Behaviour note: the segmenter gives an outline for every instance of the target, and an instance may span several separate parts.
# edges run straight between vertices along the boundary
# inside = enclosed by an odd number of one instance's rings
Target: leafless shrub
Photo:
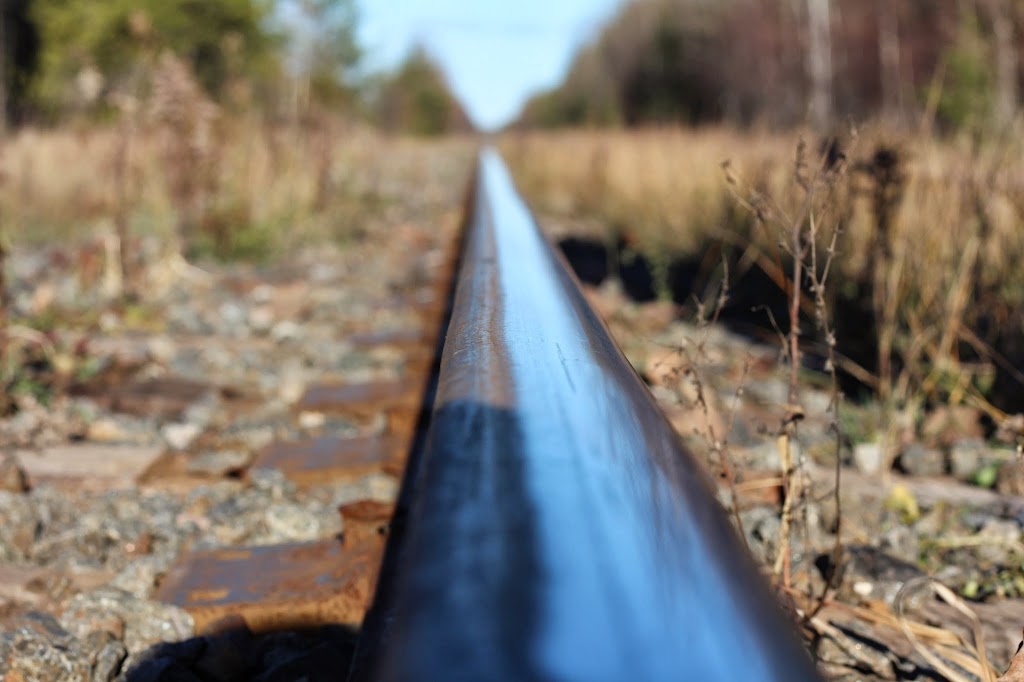
[[[845,153],[837,152],[835,140],[825,146],[820,156],[811,154],[802,138],[798,145],[793,167],[793,183],[800,198],[796,212],[790,212],[772,197],[743,185],[728,163],[724,165],[727,183],[737,201],[751,213],[762,228],[776,239],[775,262],[782,263],[782,252],[788,256],[790,272],[784,283],[788,304],[788,330],[784,332],[775,324],[789,369],[788,398],[776,435],[784,490],[777,552],[772,569],[785,590],[792,590],[791,539],[800,520],[805,538],[809,525],[807,514],[811,493],[804,450],[793,448],[799,439],[799,425],[806,415],[800,403],[800,369],[802,362],[801,320],[806,309],[813,311],[813,321],[824,340],[827,370],[831,379],[830,426],[836,437],[834,495],[837,524],[841,524],[840,488],[842,435],[839,409],[841,400],[837,372],[836,338],[829,309],[828,285],[834,269],[842,227],[836,209],[835,193],[847,171]],[[837,527],[833,559],[838,562],[841,551],[841,528]]]

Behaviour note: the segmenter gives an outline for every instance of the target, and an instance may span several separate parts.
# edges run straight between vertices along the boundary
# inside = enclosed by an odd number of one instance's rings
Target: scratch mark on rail
[[[559,344],[556,341],[556,347],[561,364],[571,388],[574,393],[576,392],[576,388],[570,373],[568,369],[566,360]]]

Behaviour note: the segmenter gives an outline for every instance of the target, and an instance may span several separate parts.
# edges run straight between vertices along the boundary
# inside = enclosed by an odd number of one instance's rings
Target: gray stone
[[[245,325],[247,318],[247,314],[245,308],[239,304],[234,302],[228,301],[221,305],[218,312],[218,319],[222,330],[228,332],[228,335],[233,335],[232,332],[237,332]]]
[[[680,403],[680,396],[676,391],[669,387],[662,385],[654,385],[649,387],[651,393],[659,405],[665,406],[668,405],[675,405]]]
[[[281,499],[294,493],[295,489],[295,484],[291,481],[281,472],[275,469],[260,468],[252,470],[249,475],[253,487],[257,490],[268,494],[273,499]]]
[[[83,638],[99,627],[105,619],[120,618],[124,623],[124,643],[129,654],[136,654],[159,642],[184,639],[193,635],[193,619],[186,611],[174,606],[144,600],[122,590],[106,587],[72,597],[61,617],[61,623],[69,632]]]
[[[332,517],[325,518],[325,514],[307,506],[289,503],[272,504],[266,509],[264,518],[267,528],[267,540],[273,543],[315,540],[341,532],[341,516],[335,513]]]
[[[301,326],[290,320],[283,320],[274,325],[270,332],[270,337],[276,342],[281,343],[293,340],[297,338],[301,335],[302,331]]]
[[[832,397],[829,391],[803,388],[800,392],[800,403],[809,418],[819,418],[830,413],[832,402]]]
[[[249,292],[249,297],[252,302],[256,304],[265,304],[270,302],[273,298],[275,293],[275,289],[272,285],[266,284],[259,284]]]
[[[1024,461],[1019,456],[1014,458],[1000,465],[997,473],[996,486],[996,490],[1003,495],[1012,495],[1019,496],[1024,495]]]
[[[122,642],[114,640],[107,643],[96,655],[92,675],[92,682],[109,682],[117,676],[127,656],[127,650]]]
[[[200,398],[187,407],[183,414],[183,421],[194,424],[204,428],[210,424],[216,412],[220,407],[222,402],[218,390],[209,390]]]
[[[731,448],[732,459],[741,466],[760,471],[777,471],[782,469],[778,449],[774,438],[768,438],[751,447],[743,448]],[[799,462],[803,451],[799,441],[792,441],[791,449],[794,465]]]
[[[2,454],[0,457],[0,490],[16,493],[26,492],[29,488],[28,479],[26,474],[15,455],[11,454]]]
[[[168,423],[161,429],[161,433],[168,446],[176,450],[186,450],[193,441],[199,436],[203,429],[199,424],[193,423]]]
[[[949,454],[951,474],[962,480],[968,480],[977,472],[985,466],[997,464],[1010,458],[1013,454],[1008,450],[998,450],[989,448],[985,441],[979,438],[966,438],[954,442],[950,448]]]
[[[166,364],[170,362],[175,355],[178,349],[174,342],[167,336],[160,335],[150,338],[147,345],[147,351],[149,358],[162,364]]]
[[[362,478],[357,481],[339,486],[333,496],[330,505],[334,509],[345,504],[363,499],[381,501],[392,501],[397,499],[400,483],[395,477],[381,473],[375,473]]]
[[[950,462],[950,470],[951,474],[962,480],[966,480],[981,468],[983,460],[987,447],[983,440],[972,438],[959,440],[951,445],[949,454]]]
[[[881,444],[872,442],[873,443],[859,443],[854,446],[853,451],[853,463],[857,470],[865,474],[877,474],[882,470],[883,464],[883,450]]]
[[[1003,519],[991,517],[984,521],[978,533],[978,538],[983,541],[978,547],[978,555],[981,560],[1002,566],[1018,563],[1011,561],[1011,555],[1020,547],[1021,531],[1020,527],[1015,520]]]
[[[906,446],[899,455],[898,462],[900,469],[909,475],[918,476],[937,476],[945,473],[945,458],[942,452],[935,448],[931,448],[915,442]]]
[[[273,310],[268,306],[261,305],[250,310],[248,317],[249,326],[256,332],[260,334],[265,334],[270,331],[275,322]]]
[[[745,387],[745,393],[751,398],[757,402],[768,405],[779,406],[785,405],[788,401],[789,389],[788,383],[784,380],[776,377],[749,379]]]
[[[221,477],[242,470],[249,465],[253,457],[251,452],[239,450],[211,450],[202,452],[196,456],[189,459],[186,469],[189,474],[201,476]]]
[[[919,537],[917,529],[902,525],[897,525],[883,532],[879,539],[879,548],[892,556],[912,564],[917,562],[920,551]]]
[[[110,581],[109,586],[125,591],[140,599],[148,599],[155,587],[158,580],[166,573],[172,562],[169,555],[149,556],[141,557],[131,562]]]
[[[12,673],[19,673],[23,679],[35,682],[89,682],[91,675],[91,665],[87,654],[79,642],[58,623],[50,614],[31,612],[20,618],[12,628],[0,634],[0,673],[4,673],[0,680]]]

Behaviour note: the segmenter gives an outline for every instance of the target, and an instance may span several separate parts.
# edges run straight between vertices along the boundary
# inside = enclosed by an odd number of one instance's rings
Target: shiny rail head
[[[811,663],[714,498],[706,476],[665,419],[538,228],[496,151],[484,150],[478,164],[473,210],[444,349],[434,415],[393,585],[392,604],[375,680],[733,680],[791,682],[818,679]]]

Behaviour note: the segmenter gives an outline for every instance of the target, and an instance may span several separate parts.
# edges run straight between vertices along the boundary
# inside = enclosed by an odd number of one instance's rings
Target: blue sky
[[[513,118],[529,94],[558,83],[568,67],[575,50],[598,30],[602,23],[624,0],[356,0],[360,13],[360,39],[367,52],[366,59],[370,68],[394,66],[417,43],[424,45],[441,63],[452,87],[477,125],[493,129]]]

